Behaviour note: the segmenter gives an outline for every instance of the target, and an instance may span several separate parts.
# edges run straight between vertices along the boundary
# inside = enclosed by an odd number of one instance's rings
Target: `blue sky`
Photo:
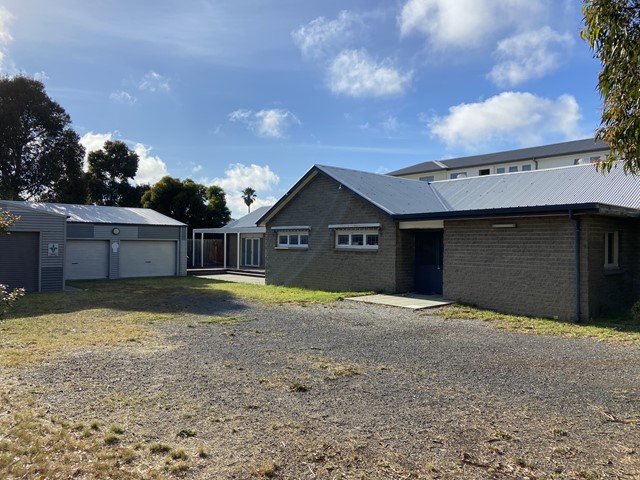
[[[141,0],[4,0],[0,5],[0,68],[3,74],[23,73],[43,81],[50,96],[64,107],[87,148],[98,148],[107,138],[124,140],[141,155],[138,182],[154,182],[165,174],[223,186],[235,217],[246,212],[238,191],[251,185],[258,193],[257,205],[272,203],[315,163],[383,173],[419,162],[589,137],[599,125],[601,102],[596,87],[599,66],[580,37],[581,1],[555,0]]]

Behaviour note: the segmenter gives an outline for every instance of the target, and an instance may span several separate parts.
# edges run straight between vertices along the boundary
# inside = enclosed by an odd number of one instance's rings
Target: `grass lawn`
[[[466,319],[475,319],[490,322],[497,328],[525,333],[555,335],[573,338],[592,338],[604,341],[630,343],[640,345],[640,322],[634,320],[630,314],[598,319],[593,319],[579,323],[566,322],[549,319],[503,314],[489,310],[484,310],[462,305],[441,308],[437,313],[445,318]]]
[[[363,293],[347,292],[338,293],[272,286],[264,286],[240,283],[232,283],[194,277],[173,277],[169,278],[74,282],[70,284],[82,291],[33,294],[20,298],[0,321],[0,366],[18,366],[25,363],[42,360],[63,353],[84,348],[106,347],[124,342],[143,342],[152,343],[157,333],[150,326],[155,322],[180,319],[193,302],[213,297],[230,302],[237,301],[255,301],[267,304],[291,303],[300,304],[330,302],[349,296],[361,295]]]

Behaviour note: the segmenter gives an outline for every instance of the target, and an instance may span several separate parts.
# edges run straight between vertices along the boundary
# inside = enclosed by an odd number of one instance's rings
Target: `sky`
[[[600,122],[601,100],[596,88],[599,64],[579,35],[582,23],[581,1],[557,0],[55,0],[0,0],[0,74],[24,74],[42,81],[50,97],[68,112],[86,150],[99,149],[107,139],[124,141],[141,157],[136,183],[154,183],[164,175],[222,186],[235,219],[247,212],[239,191],[250,186],[258,193],[253,207],[275,203],[314,163],[384,173],[425,161],[450,158],[592,137]]]

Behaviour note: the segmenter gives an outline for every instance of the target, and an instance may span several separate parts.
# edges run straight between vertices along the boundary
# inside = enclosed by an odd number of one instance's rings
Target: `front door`
[[[261,257],[260,242],[260,238],[245,238],[244,261],[244,266],[259,267],[260,265]]]
[[[416,232],[415,241],[415,288],[416,292],[426,294],[442,294],[443,290],[443,231],[439,230],[421,231]]]

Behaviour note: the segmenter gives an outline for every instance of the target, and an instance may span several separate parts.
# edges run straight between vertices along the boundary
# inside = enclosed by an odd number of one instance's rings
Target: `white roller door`
[[[109,253],[109,242],[97,240],[68,240],[66,243],[65,261],[66,265],[66,279],[70,280],[91,279],[103,279],[108,277]]]
[[[176,242],[172,241],[120,241],[120,277],[141,277],[164,276],[172,276],[176,274]]]

